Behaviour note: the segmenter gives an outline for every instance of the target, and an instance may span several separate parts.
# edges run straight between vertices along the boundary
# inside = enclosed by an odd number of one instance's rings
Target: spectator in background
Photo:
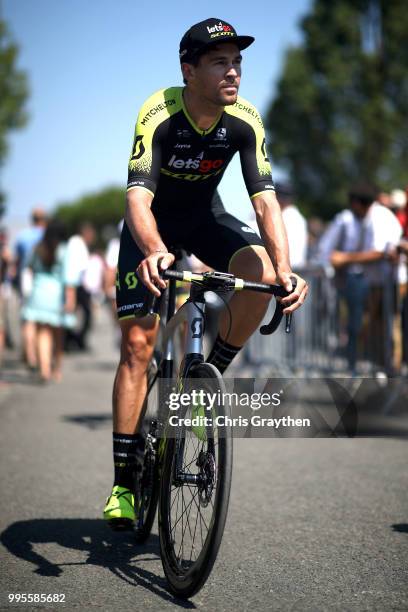
[[[28,262],[34,249],[42,238],[47,224],[47,215],[41,207],[37,207],[32,210],[31,217],[31,226],[21,231],[17,236],[15,244],[15,283],[18,291],[22,299],[22,312],[24,309],[24,303],[29,297],[32,284],[32,279],[28,267]],[[22,326],[21,330],[23,349],[23,356],[27,365],[31,370],[35,370],[37,366],[36,339],[35,334],[36,328],[32,321],[26,321],[22,317]]]
[[[401,189],[393,189],[390,195],[390,207],[396,216],[405,233],[408,223],[407,212],[407,197],[405,191]]]
[[[8,277],[8,271],[12,260],[12,256],[8,244],[8,236],[7,231],[4,227],[0,227],[0,367],[1,367],[7,334],[6,315],[6,293],[7,289],[6,284]]]
[[[408,275],[408,227],[402,239],[398,245],[398,249],[401,254],[402,261],[401,261],[400,265],[405,267],[405,275],[403,281],[405,277],[405,283],[400,281],[399,290],[401,321],[401,334],[400,338],[401,346],[400,353],[401,351],[401,362],[405,364],[405,374],[407,374],[408,362],[408,285],[407,281]]]
[[[69,284],[76,287],[77,314],[79,323],[76,330],[68,330],[66,336],[65,346],[68,351],[72,348],[79,350],[87,350],[87,336],[92,323],[91,295],[88,289],[83,285],[84,276],[88,266],[90,254],[89,249],[95,243],[96,237],[95,227],[90,222],[84,222],[80,227],[78,233],[69,239],[67,247],[67,277]]]
[[[394,327],[395,363],[398,370],[403,363],[408,364],[408,311],[407,288],[408,275],[407,258],[407,252],[402,241],[399,246],[399,250],[400,256],[398,268],[398,305],[396,321]],[[401,189],[393,189],[390,195],[390,207],[401,226],[404,240],[408,235],[407,193]]]
[[[391,198],[389,193],[385,192],[379,192],[376,197],[376,202],[386,207],[386,208],[390,208],[391,206]]]
[[[116,282],[117,268],[120,244],[120,236],[123,226],[123,220],[121,220],[117,227],[118,235],[113,237],[109,240],[105,254],[105,274],[104,285],[105,293],[110,304],[112,314],[115,324],[117,324],[116,301]]]
[[[64,226],[58,221],[52,221],[48,226],[43,237],[35,249],[28,264],[33,273],[33,285],[31,293],[23,309],[23,315],[24,319],[36,325],[36,346],[41,382],[47,382],[52,378],[60,381],[62,374],[62,362],[63,344],[62,339],[63,327],[66,322],[65,313],[72,313],[75,308],[75,289],[67,283],[66,275],[67,263],[67,250],[64,244],[65,234]]]
[[[276,183],[275,187],[277,198],[281,207],[283,217],[288,239],[290,260],[292,266],[295,270],[300,267],[306,265],[308,239],[307,224],[305,219],[297,207],[293,202],[293,190],[290,184],[286,183]]]
[[[103,253],[97,250],[91,250],[88,260],[88,264],[83,276],[82,286],[89,294],[91,298],[91,309],[93,305],[101,304],[104,300],[104,289],[105,265],[105,261]]]
[[[23,278],[22,280],[23,271],[27,266],[29,260],[34,249],[41,239],[44,233],[47,223],[47,217],[45,212],[42,208],[38,207],[32,210],[31,215],[31,226],[21,231],[17,236],[15,244],[16,279],[17,283],[17,287],[21,293]]]
[[[319,263],[318,259],[319,253],[319,246],[320,240],[326,228],[326,224],[321,218],[317,217],[310,217],[307,223],[308,238],[307,253],[306,261],[313,264],[315,263]]]
[[[384,281],[392,275],[392,265],[389,254],[398,244],[401,234],[401,228],[393,213],[384,206],[375,202],[376,192],[372,185],[361,183],[351,187],[349,194],[349,208],[339,213],[324,234],[320,243],[320,258],[323,264],[331,263],[336,271],[338,288],[347,305],[348,317],[348,346],[347,351],[348,363],[351,373],[356,373],[357,345],[358,336],[362,327],[363,315],[369,290],[371,288],[370,303],[372,323],[377,322],[378,327],[373,326],[372,331],[380,334],[385,320],[378,314],[382,304],[382,289]],[[383,345],[380,360],[384,366],[389,353],[389,347]]]

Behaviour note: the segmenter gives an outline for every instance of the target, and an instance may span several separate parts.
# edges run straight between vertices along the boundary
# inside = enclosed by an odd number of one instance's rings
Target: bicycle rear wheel
[[[165,574],[172,592],[179,597],[191,597],[203,586],[211,571],[219,549],[227,515],[232,473],[232,436],[230,427],[218,427],[215,417],[230,417],[229,407],[219,401],[210,412],[205,412],[211,416],[203,429],[187,426],[178,427],[175,436],[167,439],[164,453],[163,470],[160,488],[159,517],[159,528],[161,555]],[[217,369],[209,364],[203,363],[192,367],[189,373],[189,378],[183,381],[183,391],[202,390],[211,394],[225,391],[223,380]],[[188,418],[194,417],[196,406],[188,406],[181,417]]]

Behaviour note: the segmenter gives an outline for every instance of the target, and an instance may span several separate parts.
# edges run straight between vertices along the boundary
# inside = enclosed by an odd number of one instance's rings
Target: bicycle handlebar
[[[202,285],[204,289],[217,291],[222,289],[227,290],[250,290],[264,293],[268,293],[277,297],[285,297],[291,293],[280,285],[251,282],[240,279],[231,274],[216,272],[194,273],[190,271],[179,272],[174,270],[164,270],[161,276],[165,279],[173,279],[185,282],[196,282]],[[274,333],[278,327],[283,317],[283,307],[281,303],[277,301],[275,310],[272,318],[269,324],[261,326],[260,331],[261,335],[268,335]],[[290,333],[292,318],[292,313],[286,315],[285,333]],[[296,286],[296,279],[292,277],[292,292]]]

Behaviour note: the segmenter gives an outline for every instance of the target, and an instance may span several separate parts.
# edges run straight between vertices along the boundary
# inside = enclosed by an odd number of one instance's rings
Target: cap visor
[[[209,47],[215,46],[219,44],[229,43],[237,45],[240,50],[244,49],[251,45],[255,40],[255,38],[250,36],[236,36],[234,37],[227,37],[214,40],[207,43],[202,47],[203,49]]]
[[[246,49],[248,47],[255,41],[255,38],[251,36],[236,36],[238,37],[234,37],[234,39],[230,41],[236,43],[237,43],[240,50]]]

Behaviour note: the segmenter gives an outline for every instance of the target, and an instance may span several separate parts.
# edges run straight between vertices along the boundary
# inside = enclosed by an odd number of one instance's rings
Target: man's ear
[[[194,66],[191,64],[184,62],[181,65],[182,75],[183,73],[183,79],[188,82],[193,76],[194,78],[195,71]]]

